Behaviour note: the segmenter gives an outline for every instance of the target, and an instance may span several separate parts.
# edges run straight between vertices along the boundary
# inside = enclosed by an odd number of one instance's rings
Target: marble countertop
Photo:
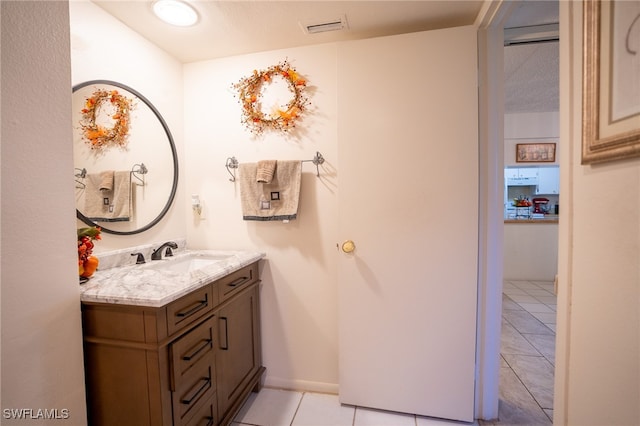
[[[249,251],[190,250],[176,252],[173,257],[161,260],[151,261],[141,265],[132,265],[112,268],[96,272],[86,284],[80,284],[81,302],[91,302],[156,307],[161,307],[215,280],[225,276],[264,257],[264,253]],[[188,256],[209,256],[225,257],[210,265],[201,268],[189,273],[174,272],[157,267],[158,262],[172,262],[179,261]]]

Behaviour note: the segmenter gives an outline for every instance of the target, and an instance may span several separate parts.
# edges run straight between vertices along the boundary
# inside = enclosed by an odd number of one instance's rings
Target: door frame
[[[489,420],[498,419],[500,350],[503,273],[503,214],[502,210],[504,186],[504,84],[503,72],[504,52],[504,22],[518,2],[499,1],[485,1],[476,21],[478,32],[478,104],[479,178],[479,197],[478,304],[477,309],[475,418]]]

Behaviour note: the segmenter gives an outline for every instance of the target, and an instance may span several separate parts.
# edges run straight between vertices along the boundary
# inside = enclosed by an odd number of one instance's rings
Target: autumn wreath
[[[115,146],[122,147],[126,146],[129,130],[130,119],[129,114],[132,107],[132,101],[122,95],[116,90],[109,91],[102,89],[98,89],[86,101],[85,106],[82,110],[82,118],[80,124],[85,142],[93,149],[97,150],[101,150],[110,146]],[[99,113],[102,106],[105,102],[110,102],[116,112],[110,117],[114,120],[114,124],[111,128],[100,125],[96,123],[96,117]]]
[[[232,86],[239,92],[239,100],[242,106],[242,123],[251,131],[256,134],[261,134],[267,129],[272,129],[284,131],[288,131],[295,127],[295,122],[308,105],[308,100],[303,91],[306,86],[306,82],[286,60],[265,70],[259,71],[255,70],[251,76],[244,78]],[[265,85],[271,83],[278,76],[283,78],[287,83],[292,96],[290,100],[284,107],[276,106],[270,114],[264,113],[261,99]]]

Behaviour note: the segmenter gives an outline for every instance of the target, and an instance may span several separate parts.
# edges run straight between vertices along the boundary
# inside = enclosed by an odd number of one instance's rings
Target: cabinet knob
[[[341,248],[344,253],[352,253],[355,249],[356,248],[355,244],[352,240],[348,240],[344,242],[343,241]]]

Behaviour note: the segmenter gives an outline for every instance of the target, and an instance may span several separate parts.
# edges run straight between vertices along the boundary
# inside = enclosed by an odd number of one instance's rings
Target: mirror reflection
[[[92,80],[73,87],[73,123],[74,167],[77,217],[90,226],[100,226],[105,233],[125,235],[143,232],[158,223],[169,209],[175,196],[178,174],[177,156],[174,141],[166,123],[158,111],[143,95],[131,88],[116,82],[105,80]]]

